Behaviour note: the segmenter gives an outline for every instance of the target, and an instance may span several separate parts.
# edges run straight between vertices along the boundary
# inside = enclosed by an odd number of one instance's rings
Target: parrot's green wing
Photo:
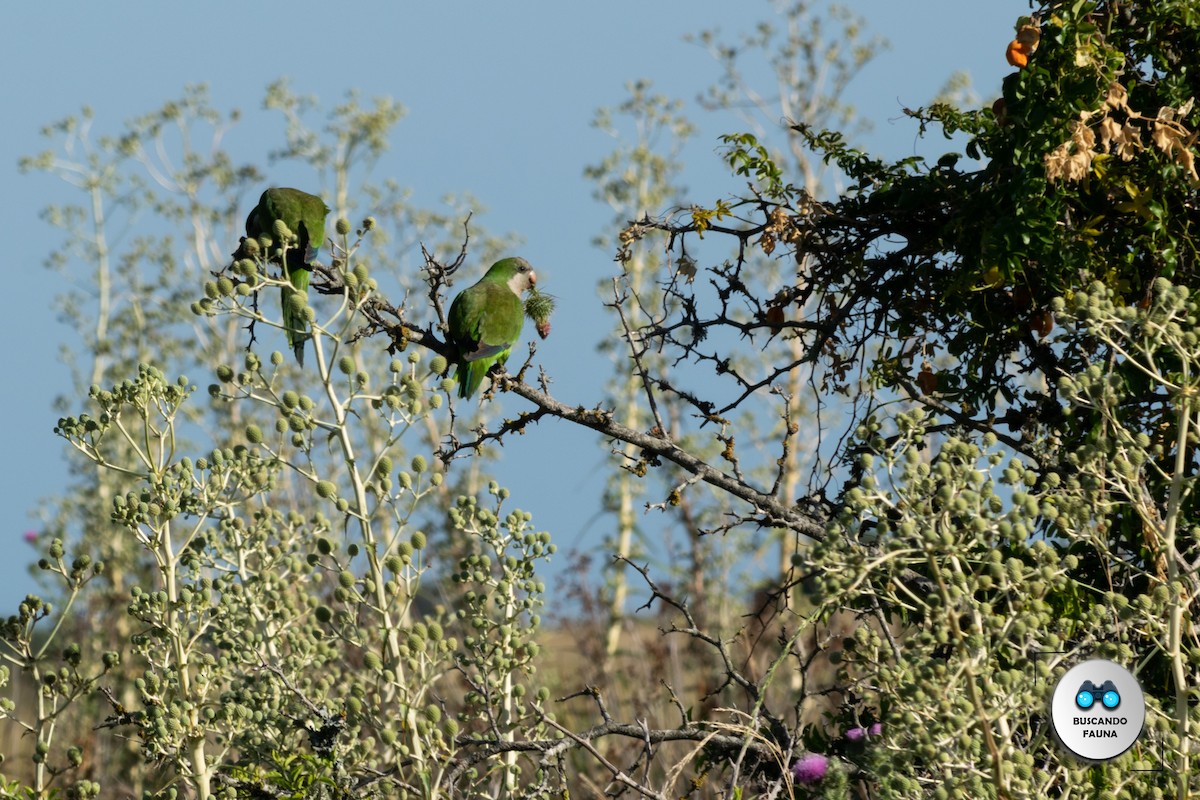
[[[265,236],[277,241],[276,222],[282,222],[297,238],[297,245],[288,249],[285,268],[291,287],[284,287],[282,291],[283,321],[286,335],[299,363],[303,365],[304,344],[307,338],[307,322],[304,313],[311,271],[311,264],[325,239],[325,218],[330,210],[320,197],[293,188],[270,188],[263,193],[258,204],[250,213],[246,221],[247,236],[254,238]]]
[[[448,316],[449,340],[455,350],[460,398],[471,398],[493,365],[505,363],[522,330],[525,310],[519,294],[536,283],[536,277],[525,259],[509,258],[496,263],[479,282],[460,293],[452,302]]]

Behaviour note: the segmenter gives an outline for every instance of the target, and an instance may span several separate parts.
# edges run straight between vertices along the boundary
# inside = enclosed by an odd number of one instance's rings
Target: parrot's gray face
[[[530,265],[522,260],[519,265],[515,274],[508,280],[507,284],[511,291],[519,296],[536,285],[537,278],[535,273]]]

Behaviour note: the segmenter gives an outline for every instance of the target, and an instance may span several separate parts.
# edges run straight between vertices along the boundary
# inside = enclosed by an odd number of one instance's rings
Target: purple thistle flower
[[[872,724],[868,730],[868,735],[873,738],[882,735],[882,724],[877,722],[877,723]]]
[[[792,767],[792,772],[796,783],[806,785],[814,784],[822,780],[827,774],[829,763],[828,758],[824,755],[816,753],[807,753],[794,763]]]
[[[855,727],[847,730],[844,734],[845,739],[852,742],[861,742],[867,735],[867,731],[861,727]]]
[[[38,532],[34,530],[28,530],[23,534],[23,538],[26,543],[33,544],[37,543],[38,537]]]

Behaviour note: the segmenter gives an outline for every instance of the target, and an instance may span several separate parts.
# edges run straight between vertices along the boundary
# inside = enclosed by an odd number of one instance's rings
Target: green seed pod
[[[226,297],[230,296],[234,290],[234,284],[228,277],[222,276],[217,280],[217,290],[220,295]]]
[[[356,580],[355,574],[348,570],[344,570],[339,573],[338,582],[341,587],[348,590],[354,587]]]
[[[234,370],[230,366],[222,364],[217,367],[216,371],[216,375],[221,382],[228,383],[232,381],[234,377]]]
[[[252,444],[260,444],[263,440],[263,432],[259,426],[252,424],[247,426],[245,433],[247,440]]]
[[[292,238],[293,234],[284,221],[280,219],[276,219],[273,224],[273,233],[277,241],[286,242]]]
[[[317,483],[316,488],[316,492],[318,496],[324,499],[328,499],[332,497],[336,494],[336,487],[333,482],[326,480],[322,480]]]
[[[455,388],[457,381],[452,378],[447,378],[443,380],[439,384],[441,390],[448,393],[452,392]]]
[[[303,314],[307,306],[307,298],[303,293],[296,291],[292,291],[288,293],[287,301],[289,313],[296,314]]]
[[[213,281],[207,281],[204,285],[204,291],[207,298],[212,299],[216,299],[220,296],[217,283]]]
[[[335,224],[335,230],[340,235],[347,235],[351,230],[351,224],[346,218],[338,218]]]
[[[535,287],[529,291],[525,301],[524,308],[526,316],[536,323],[548,320],[556,306],[555,297],[540,291]]]
[[[362,227],[364,231],[369,231],[373,229],[376,225],[376,221],[374,217],[367,217],[363,222]]]
[[[382,661],[379,655],[373,651],[369,650],[364,653],[363,661],[365,666],[372,671],[378,671],[382,666]]]
[[[340,372],[345,375],[351,375],[355,370],[354,360],[348,355],[342,355],[338,361],[338,368]]]
[[[414,532],[411,538],[412,547],[416,550],[421,550],[426,546],[427,540],[425,532],[419,531]]]
[[[438,354],[429,363],[429,371],[433,374],[444,374],[448,367],[448,362],[445,356]]]
[[[424,473],[427,468],[427,463],[425,457],[419,454],[412,457],[411,467],[413,471],[419,474]]]

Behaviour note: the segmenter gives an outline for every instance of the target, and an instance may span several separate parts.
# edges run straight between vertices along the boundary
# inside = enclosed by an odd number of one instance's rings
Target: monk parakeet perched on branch
[[[536,276],[530,264],[522,258],[512,257],[496,262],[479,281],[456,296],[450,307],[448,318],[449,331],[448,340],[454,349],[460,398],[471,398],[494,363],[504,364],[521,333],[525,312],[520,294],[536,286]]]
[[[311,264],[325,239],[325,218],[330,210],[321,198],[293,188],[270,188],[263,193],[258,204],[250,213],[246,221],[246,236],[256,239],[265,236],[273,240],[272,250],[283,246],[283,236],[294,235],[297,241],[289,244],[284,268],[291,286],[282,288],[283,322],[287,339],[299,363],[303,366],[304,343],[308,337],[308,325],[303,312],[311,274]]]

